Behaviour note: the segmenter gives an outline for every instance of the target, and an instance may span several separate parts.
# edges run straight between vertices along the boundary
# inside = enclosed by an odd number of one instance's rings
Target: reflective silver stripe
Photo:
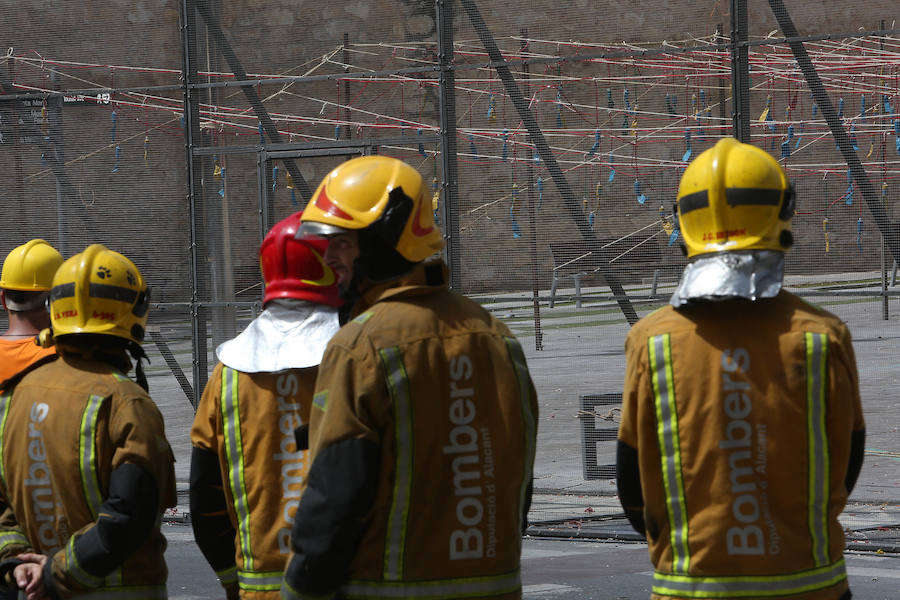
[[[519,496],[520,500],[519,508],[520,522],[524,521],[525,499],[528,485],[532,478],[535,455],[536,419],[530,402],[531,398],[528,371],[524,353],[516,338],[506,337],[505,339],[516,375],[519,389],[524,435],[524,470],[522,483]]]
[[[670,530],[670,541],[672,553],[672,570],[676,573],[687,573],[690,565],[690,556],[688,544],[688,526],[683,479],[675,393],[671,357],[670,337],[668,333],[649,338],[648,345],[657,421],[657,431],[661,453],[661,464],[666,494],[666,499]]]
[[[237,576],[240,588],[255,591],[275,591],[280,589],[283,576],[283,571],[267,572],[251,572],[243,571],[238,571]]]
[[[5,468],[4,453],[3,449],[4,445],[5,430],[9,409],[10,394],[7,393],[0,395],[0,482],[4,490],[7,489]]]
[[[324,389],[313,397],[313,405],[323,411],[325,411],[327,407],[327,402],[329,391]]]
[[[24,534],[17,532],[4,532],[0,534],[0,551],[11,545],[18,545],[31,546]]]
[[[843,558],[833,564],[807,571],[785,575],[732,576],[722,577],[696,577],[655,573],[652,593],[660,595],[670,595],[689,598],[741,598],[769,596],[785,597],[818,590],[834,585],[847,578]]]
[[[77,556],[74,550],[74,543],[77,536],[72,536],[66,545],[65,555],[66,557],[66,571],[75,579],[84,586],[91,588],[98,588],[103,582],[103,578],[90,574],[81,567],[77,559]]]
[[[384,598],[399,599],[434,600],[448,600],[461,598],[499,595],[515,593],[521,589],[520,571],[496,576],[435,580],[424,582],[406,582],[352,581],[340,588],[339,596],[343,598],[364,600],[369,599],[375,600]]]
[[[826,426],[826,372],[828,340],[826,335],[807,332],[805,336],[806,344],[808,455],[809,466],[808,513],[808,521],[812,544],[813,563],[818,567],[828,564],[829,557],[828,510],[830,496],[828,487],[830,467]]]
[[[405,553],[405,541],[411,489],[413,450],[413,437],[411,403],[408,376],[398,347],[379,350],[392,400],[395,425],[395,455],[394,486],[387,528],[384,553],[383,577],[387,580],[398,580],[402,578]]]
[[[244,462],[240,424],[238,386],[239,373],[233,369],[223,366],[221,392],[221,410],[223,418],[223,429],[228,467],[229,483],[238,524],[238,531],[244,566],[250,571],[253,567],[253,557],[251,553],[249,512],[244,475]]]
[[[96,440],[96,428],[99,411],[104,398],[96,395],[91,395],[82,413],[79,436],[79,462],[81,481],[87,504],[94,521],[98,518],[99,510],[103,500],[103,495],[101,491],[97,471]]]

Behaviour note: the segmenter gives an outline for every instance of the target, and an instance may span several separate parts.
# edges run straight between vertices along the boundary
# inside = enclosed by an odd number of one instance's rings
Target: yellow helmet
[[[41,239],[35,239],[13,249],[4,260],[0,277],[0,288],[21,291],[46,292],[51,289],[54,275],[56,271],[63,262],[62,256],[53,246]]]
[[[304,234],[331,235],[342,231],[368,229],[409,262],[421,262],[443,247],[443,237],[434,222],[431,210],[425,199],[426,189],[425,182],[417,170],[398,159],[380,156],[365,156],[346,161],[329,173],[315,191],[301,218]]]
[[[773,250],[785,252],[792,244],[791,219],[794,209],[794,194],[785,172],[771,155],[754,146],[742,143],[733,138],[724,138],[698,156],[685,170],[678,189],[677,203],[680,228],[686,244],[688,256],[727,251],[752,250]]]
[[[56,273],[50,296],[50,310],[53,335],[58,337],[70,334],[100,334],[114,336],[138,343],[143,340],[149,305],[149,291],[139,270],[128,258],[99,244],[92,244],[80,253],[66,260]]]

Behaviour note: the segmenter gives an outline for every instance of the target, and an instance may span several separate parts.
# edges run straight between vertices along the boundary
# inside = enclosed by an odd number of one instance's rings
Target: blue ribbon
[[[682,162],[689,162],[692,152],[691,143],[691,135],[690,130],[685,129],[685,144],[686,150],[682,158]]]
[[[111,129],[111,140],[113,143],[116,139],[117,115],[117,113],[114,109],[111,113],[111,120],[112,124]]]
[[[588,158],[591,157],[598,151],[600,143],[600,131],[599,129],[595,131],[594,138],[594,142],[587,155]]]
[[[112,170],[113,174],[114,173],[118,172],[119,168],[119,164],[121,152],[121,147],[117,144],[115,147],[115,163],[114,167]]]
[[[542,206],[543,194],[543,181],[542,177],[538,176],[536,183],[539,197],[538,200],[538,210],[540,210]]]
[[[504,162],[508,159],[508,129],[503,129],[502,137],[503,141],[502,152],[501,157]]]
[[[521,238],[521,231],[516,219],[514,212],[514,204],[515,203],[511,204],[509,209],[510,215],[513,234],[513,238],[517,239]]]
[[[861,242],[861,237],[863,229],[863,221],[862,217],[859,217],[857,223],[857,245],[860,253],[864,252]]]

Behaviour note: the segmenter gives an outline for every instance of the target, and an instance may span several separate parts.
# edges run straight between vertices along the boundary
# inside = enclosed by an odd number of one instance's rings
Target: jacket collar
[[[435,260],[416,264],[411,271],[398,278],[376,284],[365,291],[355,303],[350,315],[351,319],[357,316],[373,305],[383,300],[414,296],[430,293],[436,289],[447,288],[448,272],[446,265],[440,260]]]

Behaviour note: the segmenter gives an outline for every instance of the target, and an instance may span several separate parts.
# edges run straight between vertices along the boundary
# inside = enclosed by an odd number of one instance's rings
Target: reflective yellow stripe
[[[385,598],[404,600],[449,600],[463,598],[493,596],[515,593],[521,589],[520,572],[517,570],[511,573],[493,576],[408,582],[352,581],[340,588],[340,597],[357,600],[377,600]]]
[[[283,571],[262,572],[251,572],[242,570],[237,572],[237,576],[240,588],[250,591],[276,591],[280,589],[283,576]]]
[[[648,339],[648,346],[657,421],[657,431],[661,453],[661,464],[666,494],[667,510],[670,528],[670,542],[672,553],[672,570],[676,573],[687,573],[690,566],[690,556],[688,542],[688,519],[686,510],[675,391],[672,364],[670,334],[663,334]]]
[[[395,456],[394,485],[385,541],[383,575],[386,580],[398,580],[402,578],[405,549],[405,541],[411,489],[413,446],[412,412],[408,376],[398,347],[379,350],[391,395],[394,414],[395,430]]]
[[[788,597],[833,586],[847,577],[843,558],[833,564],[811,570],[785,575],[769,575],[706,577],[654,573],[653,594],[676,596],[682,598],[733,598]]]
[[[532,408],[529,381],[529,377],[525,355],[520,345],[515,338],[507,337],[505,339],[516,375],[518,384],[523,423],[524,443],[525,454],[524,459],[524,470],[520,493],[519,515],[521,523],[525,518],[525,499],[527,488],[532,476],[535,456],[536,419]],[[516,536],[517,541],[522,539]]]
[[[99,510],[103,500],[103,495],[101,491],[97,471],[96,440],[96,430],[99,411],[103,401],[103,396],[91,395],[83,411],[80,425],[79,438],[79,466],[82,485],[88,507],[94,521],[98,518]]]
[[[98,588],[103,582],[103,578],[93,575],[82,568],[77,559],[77,556],[74,550],[74,543],[77,536],[72,536],[66,545],[65,555],[66,557],[66,572],[81,584],[90,588]]]
[[[240,423],[238,387],[239,373],[231,368],[223,366],[221,392],[221,410],[223,418],[223,429],[228,467],[229,486],[232,494],[234,508],[237,518],[239,539],[245,568],[253,570],[253,557],[251,553],[250,528],[250,514],[244,475],[244,461]]]
[[[830,498],[829,489],[829,480],[830,464],[826,425],[827,396],[826,391],[827,380],[826,373],[828,339],[826,335],[807,332],[805,335],[806,347],[808,465],[809,478],[808,485],[808,522],[812,543],[813,563],[818,567],[829,563],[828,507]]]
[[[228,568],[215,572],[217,577],[221,583],[226,584],[236,582],[238,577],[237,572],[237,566],[233,566]]]

